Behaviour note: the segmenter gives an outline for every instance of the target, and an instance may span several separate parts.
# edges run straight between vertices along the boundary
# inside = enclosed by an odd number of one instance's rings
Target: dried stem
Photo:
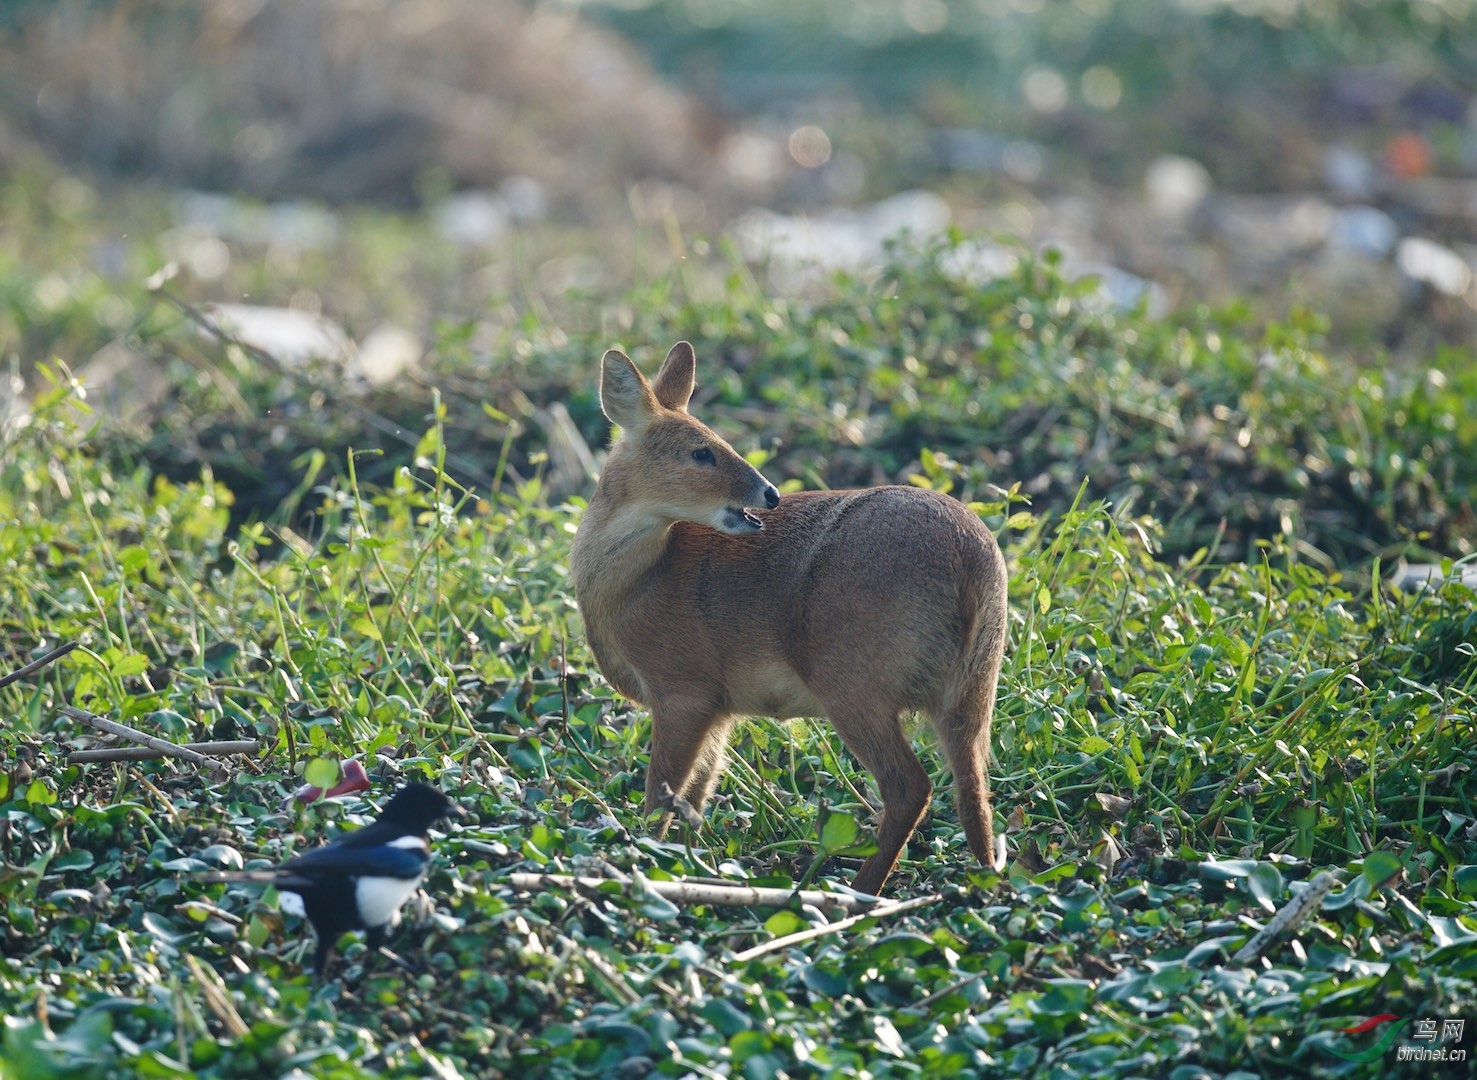
[[[9,674],[0,677],[0,689],[37,671],[58,659],[63,657],[77,648],[79,643],[74,641],[65,644],[49,652],[36,660]]]
[[[646,881],[643,885],[653,893],[675,903],[732,906],[786,906],[798,900],[803,904],[831,910],[871,912],[880,908],[899,908],[896,904],[857,893],[839,893],[816,890],[800,890],[690,882]],[[527,891],[538,891],[551,887],[570,887],[582,890],[596,890],[615,879],[595,877],[548,874],[515,873],[509,876],[512,886]],[[920,900],[904,902],[909,906],[918,906]],[[938,897],[927,897],[929,903]]]
[[[889,904],[883,904],[836,922],[789,934],[735,954],[732,958],[734,962],[744,962],[772,952],[776,952],[796,944],[847,929],[865,919],[887,917],[939,901],[941,897],[938,893]]]
[[[200,752],[172,742],[152,736],[86,711],[69,706],[63,706],[59,711],[70,718],[80,721],[100,730],[108,732],[150,748],[165,756],[178,758],[209,769],[224,770],[228,768],[223,762],[211,758]]]
[[[133,746],[100,747],[69,752],[67,759],[69,763],[78,763],[108,761],[125,761],[151,759],[165,756],[165,751],[146,746]],[[211,756],[221,756],[233,754],[243,754],[254,755],[258,751],[260,744],[257,740],[239,740],[182,744],[182,748]]]

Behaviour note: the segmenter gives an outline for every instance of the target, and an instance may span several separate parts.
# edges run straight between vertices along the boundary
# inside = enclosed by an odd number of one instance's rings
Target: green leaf
[[[1373,851],[1366,855],[1363,861],[1362,872],[1372,889],[1376,889],[1398,877],[1403,872],[1403,865],[1397,856],[1385,851]]]
[[[645,893],[638,901],[637,908],[644,916],[655,921],[664,922],[669,922],[676,919],[680,913],[680,909],[672,902],[654,893]]]
[[[92,852],[84,849],[73,849],[56,858],[51,865],[53,871],[87,870],[93,866],[95,861]]]
[[[258,915],[254,914],[248,920],[243,939],[253,948],[258,949],[262,948],[270,938],[272,931],[270,925]]]
[[[859,832],[858,822],[853,816],[843,813],[830,813],[821,828],[820,846],[823,853],[828,854],[846,849],[856,843]]]
[[[867,957],[875,963],[886,965],[902,959],[912,960],[935,952],[937,947],[931,939],[920,934],[905,932],[889,933],[865,949]]]
[[[680,913],[680,909],[673,903],[650,889],[647,879],[638,872],[633,878],[633,893],[637,910],[646,917],[655,921],[668,922],[676,919]]]
[[[125,574],[132,576],[137,576],[139,572],[149,565],[150,561],[148,552],[139,545],[127,545],[117,550],[116,559],[118,564]]]
[[[1049,1015],[1081,1015],[1087,1012],[1093,999],[1094,991],[1092,983],[1085,980],[1061,979],[1046,980],[1048,988],[1037,1000],[1036,1005],[1038,1010]]]
[[[1294,804],[1289,815],[1289,819],[1295,831],[1296,836],[1292,852],[1294,856],[1303,859],[1311,858],[1314,853],[1316,841],[1315,830],[1319,816],[1319,809],[1316,803],[1302,801]]]
[[[805,929],[809,924],[797,913],[788,909],[782,909],[769,916],[764,923],[764,930],[775,937],[781,937]]]
[[[1078,872],[1078,865],[1071,861],[1064,861],[1045,870],[1031,876],[1030,881],[1036,884],[1049,884],[1053,882],[1074,878]]]
[[[1205,861],[1200,864],[1200,875],[1208,880],[1224,882],[1248,877],[1255,872],[1260,863],[1256,860],[1241,859],[1239,860],[1227,860]]]
[[[50,780],[37,777],[31,781],[26,790],[26,802],[32,806],[51,806],[57,802],[57,795],[53,788]]]
[[[177,906],[175,910],[179,912],[192,922],[203,924],[214,915],[210,905],[197,901],[188,901]]]
[[[159,941],[172,946],[179,946],[189,939],[190,934],[180,929],[170,920],[157,912],[145,911],[141,920],[143,927]]]
[[[1277,910],[1278,902],[1286,890],[1285,882],[1281,873],[1274,864],[1261,861],[1246,879],[1249,890],[1261,908],[1269,913],[1273,913]]]
[[[214,643],[206,648],[204,654],[204,665],[207,670],[217,675],[222,674],[230,669],[236,657],[241,651],[240,645],[234,642],[220,641]]]
[[[65,888],[52,891],[45,898],[47,902],[58,905],[75,901],[83,904],[92,902],[95,898],[94,893],[90,890],[75,888]]]
[[[1089,734],[1082,741],[1080,745],[1081,751],[1090,756],[1095,756],[1106,752],[1111,749],[1111,744],[1102,736],[1094,734]]]
[[[808,964],[801,972],[801,980],[808,989],[827,998],[840,999],[852,991],[852,983],[842,971],[836,969],[832,964]]]
[[[145,656],[135,653],[121,656],[111,664],[109,670],[111,675],[118,678],[138,676],[148,671],[150,667],[150,660]]]
[[[342,775],[341,763],[337,760],[326,758],[315,758],[307,762],[304,772],[304,780],[308,784],[326,791],[338,783]]]
[[[885,1015],[873,1014],[871,1019],[876,1048],[892,1057],[905,1058],[908,1053],[907,1047],[896,1027]]]
[[[1341,910],[1354,904],[1358,901],[1367,899],[1373,889],[1363,875],[1352,879],[1344,888],[1335,890],[1328,894],[1321,905],[1321,910],[1329,912]]]
[[[154,731],[163,735],[178,736],[186,735],[188,729],[188,720],[177,711],[170,709],[159,709],[149,713],[147,718]]]
[[[204,848],[197,853],[196,857],[205,862],[230,870],[238,870],[244,868],[244,860],[240,851],[231,845],[223,844],[213,844]]]
[[[698,1012],[725,1038],[731,1038],[741,1032],[749,1029],[752,1025],[751,1017],[726,998],[716,997],[708,999]]]

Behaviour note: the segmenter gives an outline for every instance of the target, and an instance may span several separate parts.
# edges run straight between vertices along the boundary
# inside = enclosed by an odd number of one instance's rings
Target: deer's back
[[[784,496],[776,509],[762,513],[763,532],[733,537],[694,523],[677,523],[667,555],[645,580],[624,614],[623,650],[649,688],[719,686],[723,700],[713,703],[732,712],[782,716],[825,714],[819,691],[841,679],[861,691],[887,695],[900,708],[931,708],[982,623],[1004,623],[1005,568],[993,536],[973,512],[947,496],[911,487],[882,487],[840,492],[804,492]]]

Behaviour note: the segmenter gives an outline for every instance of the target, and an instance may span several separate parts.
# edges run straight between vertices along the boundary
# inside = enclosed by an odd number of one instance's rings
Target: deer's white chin
[[[718,512],[710,523],[714,528],[726,533],[736,535],[746,535],[763,529],[763,521],[744,507],[730,506]]]

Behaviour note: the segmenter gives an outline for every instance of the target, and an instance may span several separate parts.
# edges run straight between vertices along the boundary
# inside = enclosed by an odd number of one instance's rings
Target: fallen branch
[[[71,751],[67,759],[69,763],[79,763],[109,761],[126,761],[158,758],[166,755],[165,751],[146,746],[114,746]],[[208,756],[222,756],[234,754],[254,755],[260,747],[258,740],[238,740],[182,744],[183,748]]]
[[[220,975],[208,967],[191,954],[186,954],[186,963],[207,1005],[220,1021],[230,1036],[237,1039],[245,1038],[251,1031],[235,1007]]]
[[[158,751],[162,756],[175,757],[214,770],[227,770],[225,763],[182,745],[152,736],[86,711],[70,706],[62,706],[59,711],[70,718],[80,721],[100,730],[108,732]]]
[[[836,922],[792,933],[732,955],[733,962],[743,962],[825,935],[840,932],[868,918],[883,918],[939,901],[941,896],[936,894],[888,904],[884,904]]]
[[[1256,958],[1279,936],[1293,931],[1322,906],[1323,900],[1337,883],[1337,878],[1333,873],[1325,871],[1315,876],[1304,889],[1295,896],[1255,935],[1232,957],[1233,963],[1247,963]]]
[[[589,967],[596,977],[596,981],[603,983],[613,1004],[620,1006],[630,1006],[640,1001],[640,996],[617,968],[608,961],[595,949],[583,949],[578,955],[581,961]]]
[[[643,883],[651,892],[674,903],[731,906],[787,906],[795,901],[818,908],[844,911],[871,910],[888,902],[860,894],[835,893],[817,890],[800,890],[687,882],[649,881]],[[509,879],[513,887],[527,891],[538,891],[551,886],[593,890],[601,887],[619,879],[551,874],[513,873]]]
[[[78,647],[78,642],[70,642],[51,651],[34,661],[11,673],[0,677],[0,689],[37,671],[58,659],[62,658]]]

